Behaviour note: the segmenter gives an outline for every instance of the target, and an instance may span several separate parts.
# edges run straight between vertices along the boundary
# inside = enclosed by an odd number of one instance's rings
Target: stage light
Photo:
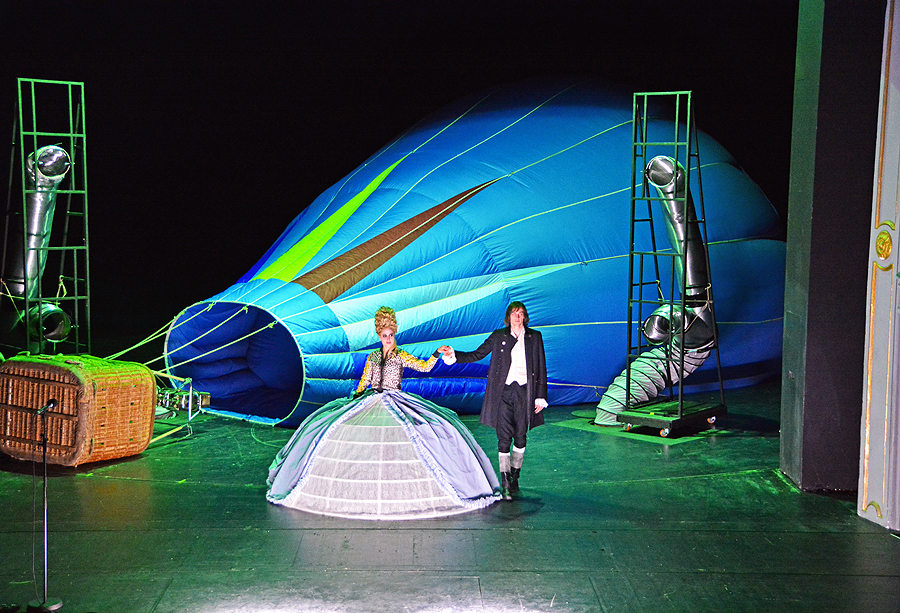
[[[42,303],[31,308],[28,314],[29,328],[28,333],[30,338],[42,337],[47,340],[55,342],[65,340],[71,331],[72,323],[68,314],[55,304],[47,303]]]

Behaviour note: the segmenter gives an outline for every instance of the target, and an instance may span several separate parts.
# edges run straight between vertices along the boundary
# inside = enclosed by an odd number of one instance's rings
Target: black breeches
[[[498,452],[503,453],[509,453],[513,442],[517,448],[525,448],[529,416],[529,407],[527,407],[527,388],[514,383],[505,386],[502,394],[496,431],[498,438]]]

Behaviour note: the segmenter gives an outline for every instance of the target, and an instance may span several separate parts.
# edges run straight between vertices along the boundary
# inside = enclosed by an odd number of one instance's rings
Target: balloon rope
[[[67,289],[64,282],[64,276],[60,274],[58,281],[57,294],[56,298],[67,297]]]
[[[358,174],[371,165],[378,159],[385,155],[404,137],[417,126],[411,126],[408,130],[384,148],[373,157],[365,162],[344,178],[341,182],[341,186],[334,191],[329,199],[328,203],[323,205],[319,214],[316,218],[319,223],[311,223],[309,227],[314,227],[319,225],[321,219],[330,206],[337,198],[347,184]],[[434,135],[425,142],[403,157],[407,157],[435,138],[459,119],[458,118]],[[283,271],[287,265],[285,262],[285,266],[277,270],[273,271],[272,276],[275,277]],[[283,235],[287,235],[296,220],[288,228]],[[236,300],[241,300],[246,294],[246,292],[238,296]]]
[[[148,446],[179,431],[190,425],[188,424],[184,424],[166,432],[153,438],[149,441]]]
[[[420,178],[402,194],[364,229],[358,233],[356,237],[349,239],[348,244],[358,239],[379,220],[386,214],[414,189],[417,185],[423,181],[432,173],[478,145],[475,145],[469,149],[463,151],[443,162],[428,172]],[[495,92],[491,92],[478,101],[451,122],[407,154],[402,157],[400,161],[417,153],[420,149],[443,133],[467,115]],[[328,261],[334,258],[340,250],[339,248],[332,253],[323,260]],[[484,141],[485,142],[511,126],[507,126]],[[275,291],[273,288],[271,291],[257,298],[258,300]],[[301,296],[312,290],[307,288],[306,291],[301,293]],[[285,302],[295,299],[293,298],[288,298]],[[284,267],[278,271],[279,272],[284,271]],[[391,144],[392,147],[397,141]]]
[[[161,335],[162,332],[171,324],[171,320],[165,324],[158,330],[134,345],[117,353],[108,356],[104,359],[114,360],[117,359],[123,355],[154,340]]]
[[[4,296],[9,298],[12,305],[15,310],[17,320],[22,316],[16,304],[16,298],[20,297],[12,295],[4,279],[0,279],[0,284],[2,284],[3,291],[0,292],[0,296]]]
[[[430,175],[449,163],[489,141],[527,118],[532,114],[539,110],[555,98],[561,95],[566,91],[576,86],[573,85],[553,95],[524,114],[487,137],[445,160],[427,172],[415,182],[389,206],[366,227],[359,232],[356,237],[351,238],[349,242],[353,242],[363,235],[367,230],[371,228],[403,199],[407,195],[411,192]],[[429,139],[429,141],[436,137],[470,112],[482,102],[493,94],[493,92],[480,100],[436,134]],[[516,171],[507,174],[496,178],[484,185],[481,189],[502,179],[512,176]],[[604,130],[603,132],[594,135],[580,142],[585,142],[609,130]],[[409,153],[406,157],[414,153],[428,142],[428,140],[415,150]],[[395,243],[402,239],[402,237],[397,239],[390,245],[383,249],[389,248]],[[325,260],[329,260],[335,256],[338,250],[337,250]],[[295,299],[300,296],[297,296],[286,299],[285,302]],[[323,281],[320,285],[335,279],[333,278]],[[577,145],[577,144],[564,150],[565,151]],[[530,164],[524,168],[529,167],[534,164]],[[613,126],[610,130],[619,126]],[[557,154],[553,154],[546,159]],[[311,288],[306,291],[312,291]],[[631,123],[630,119],[627,123]]]
[[[550,214],[559,210],[587,203],[630,190],[629,187],[557,207],[531,215],[503,225],[477,237],[462,245],[441,255],[433,260],[372,287],[367,288],[362,291],[369,291],[434,263],[472,244],[482,241],[488,236],[511,226],[542,215]],[[517,173],[553,158],[604,134],[632,123],[630,120],[605,129],[582,140],[522,167],[511,171],[505,175],[495,178],[492,183],[511,177]],[[352,298],[354,294],[344,295],[341,299]],[[476,145],[454,157],[457,157],[472,149]]]
[[[354,237],[348,240],[348,245],[358,239],[373,226],[430,175],[459,157],[486,142],[506,130],[537,110],[539,106],[480,142],[468,148],[445,160],[424,174],[417,180],[390,205],[385,208],[368,226],[364,228]],[[401,160],[412,156],[428,143],[435,139],[446,131],[495,93],[492,91],[479,100],[431,137],[404,156]],[[332,254],[326,257],[324,261],[332,260],[340,250],[338,246]]]
[[[276,322],[274,321],[261,328],[249,333],[226,344],[215,348],[179,363],[169,366],[168,369],[173,369],[179,367],[228,347],[232,345],[240,342],[254,335],[267,329],[271,329],[275,326]],[[222,325],[227,322],[227,320],[221,324]]]
[[[562,205],[548,210],[539,212],[498,227],[483,234],[456,248],[446,252],[432,260],[392,278],[386,280],[379,284],[367,288],[356,294],[345,294],[338,301],[349,299],[356,297],[361,293],[374,290],[381,286],[436,263],[440,260],[464,248],[483,240],[492,234],[527,220],[568,208],[593,202],[600,199],[613,196],[630,190],[631,186],[600,195]],[[510,177],[521,171],[557,156],[615,129],[633,123],[629,120],[615,125],[605,129],[565,148],[559,150],[539,160],[535,161],[494,180],[495,181]],[[701,165],[701,167],[716,165],[717,162]]]
[[[166,323],[160,328],[149,336],[136,344],[122,351],[107,357],[106,359],[117,359],[123,355],[156,339],[164,335],[166,330],[171,324],[175,320],[182,315],[185,311],[183,310],[171,320]],[[195,317],[211,309],[214,304],[210,304],[204,309],[199,311],[190,317],[172,327],[173,330],[188,322]],[[163,355],[143,364],[148,365],[162,358]]]
[[[226,319],[190,341],[182,344],[181,346],[185,347],[195,343],[207,335],[212,333],[227,323],[232,319],[239,315],[250,311],[246,305],[236,311]],[[151,363],[156,360],[161,359],[169,355],[169,353],[164,353],[163,355],[150,362]],[[173,365],[168,368],[173,368],[178,365]],[[213,352],[219,349],[212,349]],[[228,346],[227,344],[222,347]]]
[[[548,382],[547,384],[548,386],[563,387],[586,388],[597,390],[603,389],[607,389],[608,386],[595,385],[583,384],[567,383],[555,382]]]
[[[511,171],[508,176],[510,176],[553,158],[571,150],[593,139],[603,135],[613,130],[633,123],[629,120],[609,127],[569,146],[552,153],[542,158],[515,170]]]
[[[178,381],[185,382],[189,382],[192,380],[189,378],[180,377],[161,371],[150,370],[151,374],[161,378],[165,378]]]
[[[356,237],[349,239],[351,243],[360,237],[395,206],[418,185],[438,169],[489,141],[514,126],[542,108],[551,101],[576,85],[572,85],[553,95],[508,124],[480,141],[445,160],[427,172],[414,183],[364,229],[358,233]],[[623,126],[631,124],[632,119],[607,128],[580,141],[553,153],[543,158],[494,179],[483,187],[509,177],[523,170],[562,154],[591,140]],[[415,153],[423,146],[435,138],[471,112],[495,92],[491,92],[478,101],[425,142],[404,157],[408,157]],[[308,289],[297,296],[290,297],[276,306],[292,301],[312,290]],[[324,260],[329,260],[335,256],[339,250],[337,250]],[[484,238],[484,236],[472,240],[469,244],[476,242]],[[436,260],[423,264],[420,268],[436,262]],[[322,282],[323,284],[334,279],[329,279]]]
[[[196,317],[212,309],[216,303],[209,303],[206,308],[198,311],[191,316],[172,327],[171,330],[174,330],[187,323]],[[164,358],[166,354],[163,354],[144,364],[148,365]],[[185,312],[184,309],[175,319]],[[199,339],[194,339],[195,340],[190,342],[193,342]],[[162,335],[162,332],[157,335]]]
[[[390,243],[372,253],[358,262],[349,267],[344,269],[335,275],[308,289],[313,292],[320,287],[331,282],[336,278],[356,268],[364,265],[367,261],[378,257],[382,252],[391,250],[397,244],[407,239],[410,235],[414,235],[423,227],[433,223],[433,219],[439,219],[444,215],[446,210],[451,210],[458,206],[460,198],[456,198],[449,202],[446,207],[427,218],[422,220],[418,226],[411,229],[404,234],[399,236]],[[481,191],[500,179],[495,179],[480,186],[476,191]]]
[[[280,448],[284,447],[284,442],[272,443],[264,441],[257,437],[254,429],[254,425],[251,421],[250,432],[251,436],[254,441],[263,445],[273,447]]]

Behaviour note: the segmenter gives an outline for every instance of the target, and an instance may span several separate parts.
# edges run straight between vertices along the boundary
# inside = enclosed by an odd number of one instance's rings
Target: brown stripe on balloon
[[[342,294],[382,265],[463,203],[499,179],[495,179],[463,192],[399,224],[377,236],[296,278],[292,281],[314,292],[327,304]]]

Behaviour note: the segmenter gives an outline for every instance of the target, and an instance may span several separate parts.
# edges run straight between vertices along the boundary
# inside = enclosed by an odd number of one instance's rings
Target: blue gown
[[[491,463],[455,412],[399,389],[404,367],[430,371],[436,361],[435,356],[427,361],[419,360],[400,349],[386,361],[382,361],[380,348],[370,355],[358,389],[372,386],[379,387],[353,397],[334,400],[307,417],[274,460],[269,469],[267,499],[272,503],[310,512],[343,517],[371,519],[408,519],[445,516],[485,507],[499,499],[499,484]]]

